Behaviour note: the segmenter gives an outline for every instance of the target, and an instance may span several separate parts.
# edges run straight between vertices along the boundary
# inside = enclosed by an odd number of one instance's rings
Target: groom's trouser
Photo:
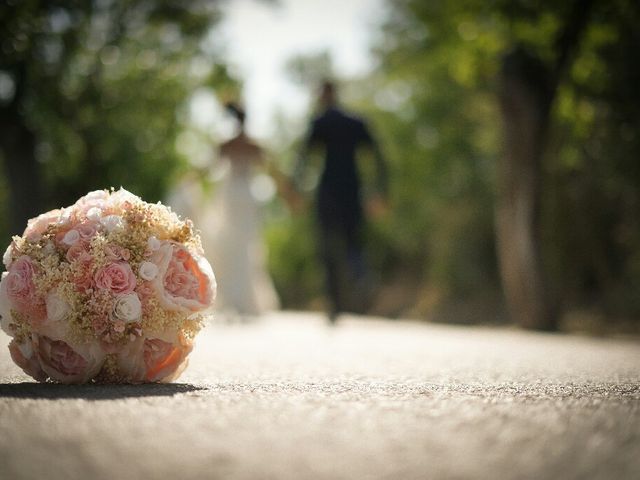
[[[318,241],[320,257],[325,269],[325,287],[329,300],[332,313],[336,313],[348,310],[351,304],[350,293],[353,286],[353,281],[364,275],[365,268],[362,250],[362,241],[361,234],[363,219],[362,210],[357,193],[350,192],[341,195],[322,188],[319,192],[317,208],[319,227]]]

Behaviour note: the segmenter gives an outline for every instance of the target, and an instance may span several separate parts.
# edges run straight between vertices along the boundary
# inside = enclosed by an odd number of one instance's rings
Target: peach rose
[[[216,282],[212,269],[207,260],[201,256],[195,259],[186,248],[174,242],[164,242],[160,248],[151,256],[150,261],[158,266],[158,273],[151,283],[157,295],[160,305],[168,310],[190,312],[202,311],[210,307],[215,296]]]
[[[144,342],[143,354],[144,362],[146,368],[145,381],[152,382],[164,381],[168,378],[173,378],[183,372],[180,368],[191,350],[191,346],[186,346],[176,345],[157,338],[150,339],[146,338]]]
[[[187,357],[193,348],[193,343],[182,335],[175,332],[167,331],[155,334],[153,338],[133,337],[130,342],[117,353],[117,364],[121,375],[129,381],[134,383],[149,382],[169,382],[175,380],[186,368],[188,361]]]
[[[126,294],[134,291],[136,284],[136,277],[128,263],[124,262],[113,262],[98,270],[94,276],[95,284],[97,288],[110,290],[114,293],[119,294]]]

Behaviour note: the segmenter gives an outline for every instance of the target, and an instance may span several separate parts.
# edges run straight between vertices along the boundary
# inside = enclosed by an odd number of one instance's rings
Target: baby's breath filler
[[[149,204],[125,189],[92,191],[69,207],[51,211],[30,220],[23,235],[14,237],[3,257],[5,269],[0,284],[0,327],[13,338],[8,348],[15,363],[36,380],[69,383],[123,383],[166,382],[175,379],[184,369],[195,338],[214,300],[216,287],[215,277],[204,255],[199,237],[191,221],[182,219],[163,204]]]

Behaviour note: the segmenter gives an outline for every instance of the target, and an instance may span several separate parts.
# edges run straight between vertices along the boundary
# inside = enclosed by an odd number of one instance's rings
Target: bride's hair
[[[238,121],[240,125],[244,125],[246,116],[244,109],[240,105],[233,101],[225,102],[225,109],[233,115]]]

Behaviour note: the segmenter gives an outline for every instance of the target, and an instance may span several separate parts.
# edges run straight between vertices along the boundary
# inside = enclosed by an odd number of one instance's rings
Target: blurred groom
[[[362,229],[364,221],[360,177],[356,163],[356,155],[362,147],[369,148],[376,163],[377,178],[375,192],[370,200],[372,208],[381,208],[387,189],[386,166],[380,150],[366,123],[361,119],[338,106],[336,85],[328,80],[323,82],[319,97],[320,114],[311,122],[294,171],[294,181],[299,187],[307,163],[310,150],[318,148],[324,152],[324,166],[317,191],[316,212],[319,229],[318,234],[319,253],[325,269],[325,282],[329,303],[329,318],[333,323],[340,312],[349,311],[361,312],[366,309],[370,292],[369,280],[363,253]]]

